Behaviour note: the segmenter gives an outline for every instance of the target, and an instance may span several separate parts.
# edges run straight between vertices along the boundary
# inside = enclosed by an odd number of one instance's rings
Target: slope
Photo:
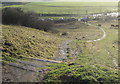
[[[19,58],[19,59],[23,57],[29,57],[40,58],[44,58],[49,59],[54,56],[54,52],[57,48],[57,45],[64,39],[62,39],[58,37],[53,34],[47,33],[36,29],[30,28],[19,26],[12,26],[2,25],[3,33],[3,59],[6,60],[11,60],[13,58]]]

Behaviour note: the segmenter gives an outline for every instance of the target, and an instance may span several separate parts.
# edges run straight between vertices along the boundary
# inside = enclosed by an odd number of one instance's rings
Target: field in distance
[[[49,2],[51,3],[47,2],[30,2],[32,3],[23,4],[25,5],[21,5],[17,6],[19,5],[15,5],[5,6],[8,7],[20,7],[24,9],[26,11],[32,11],[37,13],[48,14],[88,14],[99,13],[103,13],[101,12],[105,13],[106,12],[117,11],[118,3],[116,2]]]

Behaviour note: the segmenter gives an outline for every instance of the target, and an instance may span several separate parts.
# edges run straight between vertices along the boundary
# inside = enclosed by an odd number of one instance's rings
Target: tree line
[[[2,2],[2,6],[6,6],[13,5],[24,5],[28,3],[31,3],[29,2]]]

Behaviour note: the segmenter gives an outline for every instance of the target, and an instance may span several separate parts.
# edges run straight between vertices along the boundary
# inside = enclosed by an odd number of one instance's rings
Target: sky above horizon
[[[43,1],[50,2],[116,2],[120,1],[120,0],[0,0],[3,2],[45,2]]]

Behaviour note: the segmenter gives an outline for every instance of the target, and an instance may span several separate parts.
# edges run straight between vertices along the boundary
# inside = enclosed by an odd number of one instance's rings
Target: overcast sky
[[[38,2],[45,1],[49,1],[62,2],[115,2],[116,1],[116,2],[120,1],[120,0],[1,0],[0,1],[5,2],[19,2],[17,1],[24,2]]]

